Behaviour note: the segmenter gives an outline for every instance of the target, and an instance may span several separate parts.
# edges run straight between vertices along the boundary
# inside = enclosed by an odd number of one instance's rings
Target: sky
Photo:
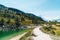
[[[60,0],[1,0],[0,3],[0,4],[5,5],[5,6],[14,8],[18,9],[27,13],[32,13],[43,18],[47,20],[51,20],[58,19],[60,18]]]

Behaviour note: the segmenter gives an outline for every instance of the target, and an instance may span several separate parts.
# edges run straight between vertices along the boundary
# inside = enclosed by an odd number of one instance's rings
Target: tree
[[[15,25],[17,29],[18,32],[19,30],[20,22],[18,16],[15,21]]]
[[[25,21],[24,17],[21,17],[21,21]]]
[[[10,19],[8,19],[7,24],[11,23],[10,22]]]
[[[2,18],[0,22],[0,27],[3,27],[4,23],[4,19]]]
[[[1,19],[0,23],[0,27],[1,27],[3,31],[4,27],[3,29],[4,22],[4,19]]]

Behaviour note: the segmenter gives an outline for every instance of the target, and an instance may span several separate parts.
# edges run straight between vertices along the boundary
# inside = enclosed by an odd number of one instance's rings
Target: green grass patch
[[[17,31],[19,32],[15,31],[8,31],[0,32],[0,40],[7,40],[15,36],[23,33],[31,29],[23,29],[21,30]]]

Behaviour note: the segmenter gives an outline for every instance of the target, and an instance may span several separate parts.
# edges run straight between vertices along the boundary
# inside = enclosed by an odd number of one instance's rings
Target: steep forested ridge
[[[29,20],[30,22],[30,19],[33,23],[34,22],[38,23],[38,21],[42,21],[44,20],[40,17],[34,15],[30,13],[26,13],[17,9],[13,8],[6,7],[0,4],[0,21],[2,19],[6,19],[7,22],[10,18],[11,21],[12,18],[12,21],[18,18],[19,20],[19,21],[23,22],[21,21]]]
[[[39,24],[44,21],[41,17],[36,16],[30,13],[26,13],[20,10],[14,8],[10,8],[0,4],[0,27],[12,27],[10,28],[15,27],[18,29],[19,26],[28,25],[35,24]]]

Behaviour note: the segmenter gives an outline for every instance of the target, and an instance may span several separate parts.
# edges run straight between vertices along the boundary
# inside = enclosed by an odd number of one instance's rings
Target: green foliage
[[[19,35],[29,30],[31,30],[27,28],[25,29],[19,30],[18,32],[16,31],[2,31],[4,32],[0,31],[0,40],[8,40],[13,37],[17,35]]]
[[[2,18],[0,22],[0,26],[3,26],[4,24],[4,19]]]

